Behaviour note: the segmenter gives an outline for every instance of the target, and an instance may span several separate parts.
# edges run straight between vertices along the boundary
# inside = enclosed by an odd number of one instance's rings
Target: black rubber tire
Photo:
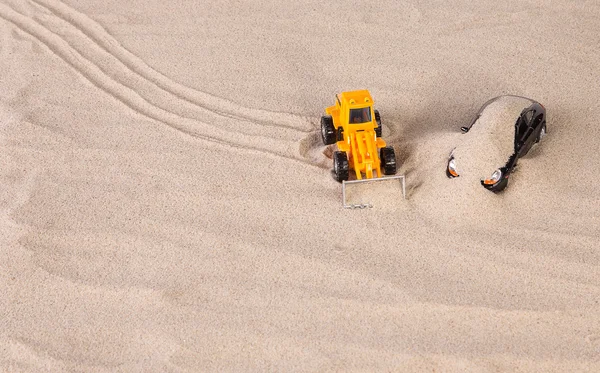
[[[378,110],[374,110],[376,123],[377,123],[377,127],[375,129],[376,137],[382,137],[382,127],[381,123],[380,114]]]
[[[396,174],[397,169],[395,153],[394,149],[391,147],[385,147],[380,149],[380,157],[381,167],[385,175],[392,175]]]
[[[345,152],[335,151],[333,155],[333,164],[334,168],[333,169],[335,178],[338,182],[342,182],[344,180],[348,180],[349,174],[349,165],[347,155]]]
[[[336,143],[336,133],[332,118],[331,116],[327,115],[321,117],[321,135],[324,145],[330,145]]]
[[[504,178],[503,179],[498,185],[497,185],[495,189],[491,189],[491,191],[495,193],[499,193],[506,189],[508,185],[508,179]]]

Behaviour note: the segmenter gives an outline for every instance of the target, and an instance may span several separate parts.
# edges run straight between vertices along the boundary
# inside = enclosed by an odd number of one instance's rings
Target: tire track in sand
[[[0,17],[12,23],[41,42],[93,84],[123,103],[131,109],[143,115],[156,120],[188,135],[234,148],[253,150],[299,161],[306,164],[316,165],[299,153],[299,141],[303,139],[310,130],[304,129],[296,129],[293,122],[303,120],[290,114],[279,113],[284,117],[288,117],[286,125],[278,125],[269,120],[270,126],[265,126],[263,118],[270,114],[266,112],[243,108],[212,97],[212,102],[192,105],[186,99],[182,100],[178,95],[166,91],[126,66],[111,54],[105,51],[104,53],[113,57],[102,68],[77,50],[63,37],[33,19],[18,12],[6,5],[0,3]],[[260,126],[260,133],[271,132],[269,137],[230,131],[220,128],[227,118],[229,122],[236,120],[238,128],[250,125]],[[182,115],[181,110],[195,110],[195,114],[208,115],[207,119],[217,121],[216,125]],[[87,39],[77,48],[82,49],[81,45],[91,50],[101,48]],[[173,108],[173,103],[187,102],[185,109]],[[257,122],[248,121],[249,114],[258,115]],[[213,112],[202,106],[217,106]],[[167,109],[155,104],[157,100],[166,105]],[[168,78],[164,77],[162,84],[167,84]],[[150,97],[142,96],[142,92]],[[79,35],[85,35],[79,30]]]
[[[113,58],[133,73],[138,75],[149,83],[181,100],[225,117],[230,118],[281,128],[287,128],[306,133],[313,130],[307,119],[292,114],[247,108],[224,99],[216,97],[175,82],[149,66],[141,59],[126,49],[99,24],[84,14],[57,0],[29,0],[74,27],[75,32],[69,32],[69,36],[84,37],[106,52],[109,56],[102,56]],[[59,32],[65,29],[64,24],[57,28]],[[83,54],[84,50],[78,50]],[[99,58],[93,61],[101,61]],[[86,47],[90,47],[88,42]]]

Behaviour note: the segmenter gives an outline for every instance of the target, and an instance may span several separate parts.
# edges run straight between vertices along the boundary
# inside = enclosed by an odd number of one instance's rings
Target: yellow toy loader
[[[356,91],[344,92],[336,96],[336,102],[334,106],[326,108],[326,114],[321,119],[321,132],[323,143],[329,145],[336,143],[338,150],[333,153],[333,167],[335,179],[342,183],[343,208],[361,208],[372,207],[371,203],[348,204],[346,200],[346,185],[372,181],[391,180],[400,179],[402,187],[402,194],[405,199],[405,179],[403,175],[382,178],[382,172],[386,175],[394,175],[397,169],[394,149],[386,145],[385,141],[381,138],[382,130],[379,112],[373,109],[373,100],[368,90],[360,90]],[[348,181],[350,168],[355,172],[356,180]]]
[[[379,112],[373,109],[373,100],[368,90],[358,90],[356,91],[344,92],[336,96],[336,102],[334,106],[326,108],[326,114],[321,119],[321,132],[323,143],[327,145],[336,143],[338,150],[333,153],[333,168],[336,180],[342,182],[349,179],[349,169],[353,169],[357,180],[363,179],[363,174],[366,179],[372,179],[375,173],[377,178],[382,178],[382,170],[384,175],[392,175],[396,173],[396,161],[393,147],[386,146],[386,142],[381,138],[382,130]]]

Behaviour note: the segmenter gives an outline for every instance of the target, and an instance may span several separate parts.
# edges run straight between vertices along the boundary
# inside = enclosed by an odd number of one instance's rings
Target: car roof
[[[521,113],[525,111],[531,107],[531,106],[538,105],[543,109],[545,108],[538,102],[529,98],[523,96],[515,95],[500,95],[502,96],[497,96],[490,99],[483,104],[477,112],[475,116],[472,120],[468,126],[461,127],[462,132],[468,132],[471,128],[478,120],[488,106],[497,101],[504,98],[517,98],[527,100],[532,104],[528,107],[524,108]]]

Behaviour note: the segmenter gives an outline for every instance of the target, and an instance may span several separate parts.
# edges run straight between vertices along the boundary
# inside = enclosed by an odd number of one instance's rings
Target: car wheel
[[[335,143],[336,137],[336,133],[333,122],[332,117],[327,115],[321,117],[321,134],[324,145],[329,145]]]
[[[376,123],[377,123],[377,127],[375,129],[376,137],[382,137],[382,127],[381,123],[380,114],[378,111],[379,110],[374,110]]]
[[[546,123],[543,123],[542,128],[536,139],[536,143],[539,143],[545,136],[547,132],[546,131]]]
[[[380,149],[380,157],[381,167],[385,175],[394,175],[397,170],[396,159],[394,149],[391,147],[385,147]]]
[[[335,151],[333,158],[333,168],[335,179],[339,182],[346,180],[348,180],[349,174],[349,165],[347,156],[345,152]]]
[[[503,191],[508,185],[508,180],[507,178],[503,178],[501,182],[493,189],[491,190],[495,193],[499,193]]]

